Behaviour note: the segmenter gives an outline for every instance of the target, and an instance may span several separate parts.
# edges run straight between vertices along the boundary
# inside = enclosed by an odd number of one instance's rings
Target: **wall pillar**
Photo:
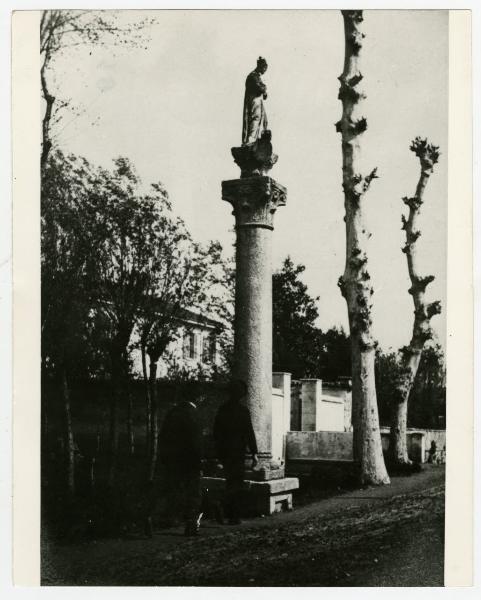
[[[317,431],[321,429],[320,416],[320,405],[322,401],[322,380],[318,379],[301,379],[301,395],[300,399],[301,405],[301,421],[300,425],[301,431]]]
[[[272,397],[272,409],[273,415],[272,440],[273,456],[274,460],[280,459],[283,463],[285,460],[286,434],[290,430],[291,408],[291,373],[277,372],[272,374],[272,385],[274,389]]]

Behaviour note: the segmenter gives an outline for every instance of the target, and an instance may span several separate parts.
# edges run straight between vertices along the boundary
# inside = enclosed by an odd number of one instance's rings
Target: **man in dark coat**
[[[159,437],[159,459],[163,472],[163,485],[168,501],[168,510],[170,514],[180,512],[184,520],[185,528],[185,535],[197,535],[199,528],[201,515],[201,487],[200,483],[202,452],[202,435],[195,403],[184,398],[167,413]]]
[[[214,437],[216,445],[217,455],[224,468],[226,483],[225,512],[230,524],[236,524],[240,522],[240,503],[245,473],[245,456],[248,449],[252,456],[252,469],[258,464],[256,440],[249,411],[247,407],[240,402],[247,394],[247,386],[243,381],[237,380],[232,382],[229,387],[229,399],[219,409],[215,419],[214,428]]]

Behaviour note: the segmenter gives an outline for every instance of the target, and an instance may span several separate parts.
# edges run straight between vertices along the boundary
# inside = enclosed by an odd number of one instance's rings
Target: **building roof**
[[[181,308],[178,313],[176,319],[184,323],[200,325],[212,329],[222,327],[223,323],[219,320],[214,319],[206,315],[193,311],[193,310]]]

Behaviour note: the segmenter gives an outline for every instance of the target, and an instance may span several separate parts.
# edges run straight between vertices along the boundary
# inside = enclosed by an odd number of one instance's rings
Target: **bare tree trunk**
[[[51,94],[49,92],[45,74],[47,60],[46,56],[40,72],[41,78],[41,86],[44,99],[46,103],[46,107],[43,119],[42,120],[42,140],[41,163],[41,170],[45,167],[52,144],[50,133],[50,128],[53,106],[56,98]]]
[[[115,476],[117,464],[118,452],[118,440],[119,436],[118,423],[118,408],[121,382],[120,384],[120,370],[116,364],[112,371],[112,385],[110,403],[109,430],[109,449],[110,459],[108,473],[108,482],[109,486],[113,486],[115,480]]]
[[[408,403],[406,398],[406,401],[395,401],[392,408],[391,419],[390,443],[389,450],[390,459],[394,465],[409,465],[412,461],[408,458],[407,437],[407,413]]]
[[[128,441],[129,455],[132,456],[135,454],[135,439],[133,423],[133,402],[131,390],[128,389],[126,393],[127,393],[127,429]]]
[[[441,305],[439,301],[427,303],[425,299],[425,293],[427,285],[434,280],[434,276],[420,276],[417,261],[417,241],[421,235],[418,225],[418,220],[423,202],[424,191],[435,164],[438,162],[439,154],[438,148],[417,137],[412,143],[410,148],[420,160],[421,171],[414,197],[410,198],[404,197],[403,201],[409,208],[409,215],[407,219],[402,215],[403,227],[406,233],[406,243],[402,250],[406,255],[411,286],[408,291],[412,296],[415,310],[412,337],[409,345],[401,349],[401,374],[396,391],[397,402],[393,409],[391,427],[390,451],[391,459],[396,465],[411,464],[407,451],[407,417],[408,401],[414,380],[416,376],[425,342],[432,338],[430,319],[441,312]]]
[[[101,435],[102,437],[100,426],[97,429],[96,439],[96,443],[95,454],[97,457],[100,453],[101,447]]]
[[[117,390],[113,388],[112,392],[110,406],[109,435],[109,446],[110,460],[108,474],[108,482],[111,487],[114,483],[117,463],[118,447],[118,405]]]
[[[157,382],[157,365],[158,359],[151,357],[150,360],[150,379],[151,413],[151,450],[149,470],[149,480],[152,481],[154,477],[157,462],[158,454],[159,428],[158,403]]]
[[[89,476],[90,493],[93,494],[96,486],[95,469],[96,458],[92,457],[90,461]]]
[[[367,266],[367,247],[370,234],[367,230],[363,208],[364,196],[376,174],[376,169],[364,177],[358,172],[360,148],[359,137],[367,128],[366,118],[358,116],[359,103],[365,97],[358,87],[362,77],[359,67],[359,56],[364,35],[359,29],[363,19],[363,10],[343,10],[345,37],[345,58],[343,72],[339,79],[341,84],[339,94],[343,107],[342,118],[335,126],[342,135],[343,175],[343,186],[345,198],[346,248],[346,261],[344,274],[339,281],[339,286],[347,303],[351,340],[352,368],[353,436],[354,459],[360,464],[360,479],[363,484],[388,484],[389,480],[383,458],[374,375],[375,343],[371,333],[371,299],[373,291]]]
[[[149,378],[147,370],[146,353],[146,346],[142,342],[141,346],[142,368],[144,384],[145,388],[146,410],[145,432],[146,448],[146,456],[150,458],[151,454],[151,445],[152,433],[151,429],[152,425],[152,421],[151,417],[152,407],[150,389]]]
[[[46,448],[48,443],[49,435],[49,426],[48,403],[49,394],[46,390],[46,384],[45,382],[47,378],[42,364],[42,371],[41,376],[42,380],[41,389],[41,428],[42,444],[42,448]]]
[[[70,391],[66,367],[62,366],[62,388],[64,419],[64,436],[65,442],[64,447],[65,451],[66,477],[66,481],[68,493],[72,496],[75,492],[75,446],[72,425],[70,395]]]

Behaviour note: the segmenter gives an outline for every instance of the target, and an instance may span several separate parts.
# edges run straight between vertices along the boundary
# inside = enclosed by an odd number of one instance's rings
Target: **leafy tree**
[[[69,416],[68,379],[73,373],[91,376],[106,374],[111,382],[109,442],[111,461],[108,480],[113,484],[118,448],[118,411],[120,402],[126,400],[129,408],[128,428],[133,450],[132,406],[128,386],[131,364],[130,354],[138,332],[143,351],[145,374],[147,370],[146,355],[150,360],[148,399],[149,438],[152,442],[151,469],[155,461],[158,432],[157,415],[157,363],[169,343],[176,335],[182,310],[186,308],[206,314],[221,304],[226,294],[225,283],[231,276],[223,258],[221,246],[215,241],[203,246],[194,242],[181,219],[174,217],[166,191],[160,183],[153,184],[146,193],[130,162],[123,158],[115,159],[113,171],[92,167],[86,160],[53,152],[47,161],[42,192],[42,282],[43,367],[45,371],[65,373],[65,409]],[[74,448],[70,415],[68,446]]]
[[[399,400],[398,385],[402,376],[402,366],[400,362],[400,357],[398,352],[383,352],[379,347],[376,352],[375,373],[380,423],[387,427],[390,424],[393,408]]]
[[[157,455],[159,429],[158,425],[157,364],[169,344],[176,337],[180,318],[185,307],[204,314],[215,295],[216,267],[222,264],[222,249],[218,243],[212,242],[204,246],[193,241],[183,221],[174,217],[167,193],[160,183],[153,184],[148,193],[144,193],[141,182],[128,160],[119,157],[113,171],[98,170],[90,191],[90,196],[96,207],[90,229],[94,238],[102,240],[99,250],[91,262],[95,307],[96,329],[101,332],[98,342],[105,355],[113,387],[110,414],[110,448],[112,459],[110,471],[110,482],[114,476],[118,442],[118,406],[128,390],[131,348],[135,343],[134,334],[138,334],[146,386],[147,413],[146,424],[150,458],[149,473],[153,476]],[[132,448],[133,444],[132,423],[129,417],[128,425]],[[129,416],[133,412],[128,398]],[[149,368],[147,373],[147,356],[149,360]]]
[[[315,323],[318,316],[318,310],[316,304],[317,298],[313,298],[308,294],[307,287],[299,278],[306,268],[302,265],[294,265],[290,257],[286,257],[281,270],[273,274],[273,370],[291,372],[294,378],[312,377],[317,375],[318,369],[319,343],[318,332]]]
[[[90,227],[92,237],[103,240],[91,263],[91,276],[93,281],[96,329],[100,332],[98,342],[103,351],[112,383],[110,410],[110,453],[112,457],[109,476],[111,483],[114,477],[118,444],[118,408],[128,389],[131,343],[135,329],[139,330],[143,347],[151,357],[151,380],[155,381],[158,358],[171,338],[173,320],[182,301],[191,296],[196,285],[196,266],[192,257],[197,257],[198,252],[181,220],[173,217],[165,190],[160,183],[152,185],[149,193],[143,193],[141,182],[128,160],[119,157],[112,172],[98,169],[95,178],[91,183],[90,196],[96,208]]]
[[[209,267],[209,285],[204,310],[220,323],[216,332],[216,337],[219,348],[219,360],[209,374],[210,378],[219,378],[224,379],[230,377],[233,364],[234,334],[233,326],[234,320],[235,288],[235,260],[233,256],[226,258],[220,244],[216,243],[213,247]]]
[[[439,344],[431,342],[424,347],[416,377],[411,392],[408,410],[408,425],[412,427],[433,428],[445,428],[446,424],[446,380],[445,359],[443,351]]]
[[[150,478],[153,478],[157,457],[159,428],[158,417],[157,376],[158,362],[165,352],[170,342],[177,337],[179,323],[186,308],[201,315],[208,315],[215,297],[216,275],[215,267],[222,264],[222,247],[215,241],[204,246],[193,241],[184,224],[180,219],[165,222],[162,233],[162,242],[156,246],[152,262],[146,298],[142,305],[139,322],[140,342],[145,380],[147,376],[146,361],[145,355],[149,356],[149,369],[147,391],[147,400],[150,410],[147,422],[150,456]]]
[[[425,428],[445,428],[446,393],[445,380],[445,367],[444,354],[440,345],[429,341],[424,348],[411,391],[407,419],[407,426]],[[393,411],[401,400],[400,385],[404,377],[402,354],[398,352],[385,352],[378,350],[376,354],[376,385],[378,397],[380,420],[385,427],[390,425]]]
[[[284,371],[292,373],[294,378],[315,377],[334,382],[339,376],[350,376],[351,370],[350,340],[342,328],[333,327],[323,332],[315,324],[318,314],[316,303],[318,299],[310,296],[306,286],[300,278],[305,269],[303,265],[294,265],[290,257],[286,257],[281,270],[273,273],[273,360],[274,370]]]
[[[127,159],[120,158],[115,161],[114,171],[97,169],[94,177],[89,183],[89,196],[93,208],[89,231],[92,237],[101,241],[97,252],[92,254],[89,273],[92,283],[97,342],[102,351],[112,386],[110,402],[109,443],[111,459],[108,481],[113,482],[118,446],[118,412],[120,400],[125,398],[129,372],[129,345],[139,312],[149,275],[151,245],[149,237],[156,226],[155,203],[138,195],[139,181]]]
[[[75,446],[73,434],[70,404],[70,382],[72,378],[96,370],[96,356],[91,354],[89,342],[91,309],[91,283],[87,275],[89,261],[95,245],[89,233],[88,192],[84,184],[91,174],[90,166],[84,161],[64,156],[60,151],[51,154],[43,174],[43,183],[41,193],[41,320],[42,342],[42,374],[44,378],[53,377],[58,380],[62,391],[66,460],[67,486],[70,493],[74,493],[74,458]],[[44,421],[48,413],[45,402],[42,409]]]
[[[319,330],[319,363],[317,376],[326,381],[334,381],[342,376],[351,376],[351,358],[350,339],[342,327],[333,327],[323,332]]]
[[[205,316],[207,324],[212,318],[217,322],[214,332],[216,344],[220,351],[216,353],[217,359],[215,363],[198,365],[191,368],[178,363],[178,355],[167,353],[162,356],[167,365],[169,372],[174,378],[186,378],[190,379],[197,377],[203,380],[211,380],[216,377],[225,377],[230,373],[233,343],[234,286],[235,278],[233,259],[225,259],[221,244],[215,240],[204,246],[195,244],[202,269],[201,276],[197,280],[196,288],[188,297],[188,301],[180,304],[174,319],[177,323],[182,323],[184,330],[188,328],[183,317],[183,309],[194,311],[201,325]]]

